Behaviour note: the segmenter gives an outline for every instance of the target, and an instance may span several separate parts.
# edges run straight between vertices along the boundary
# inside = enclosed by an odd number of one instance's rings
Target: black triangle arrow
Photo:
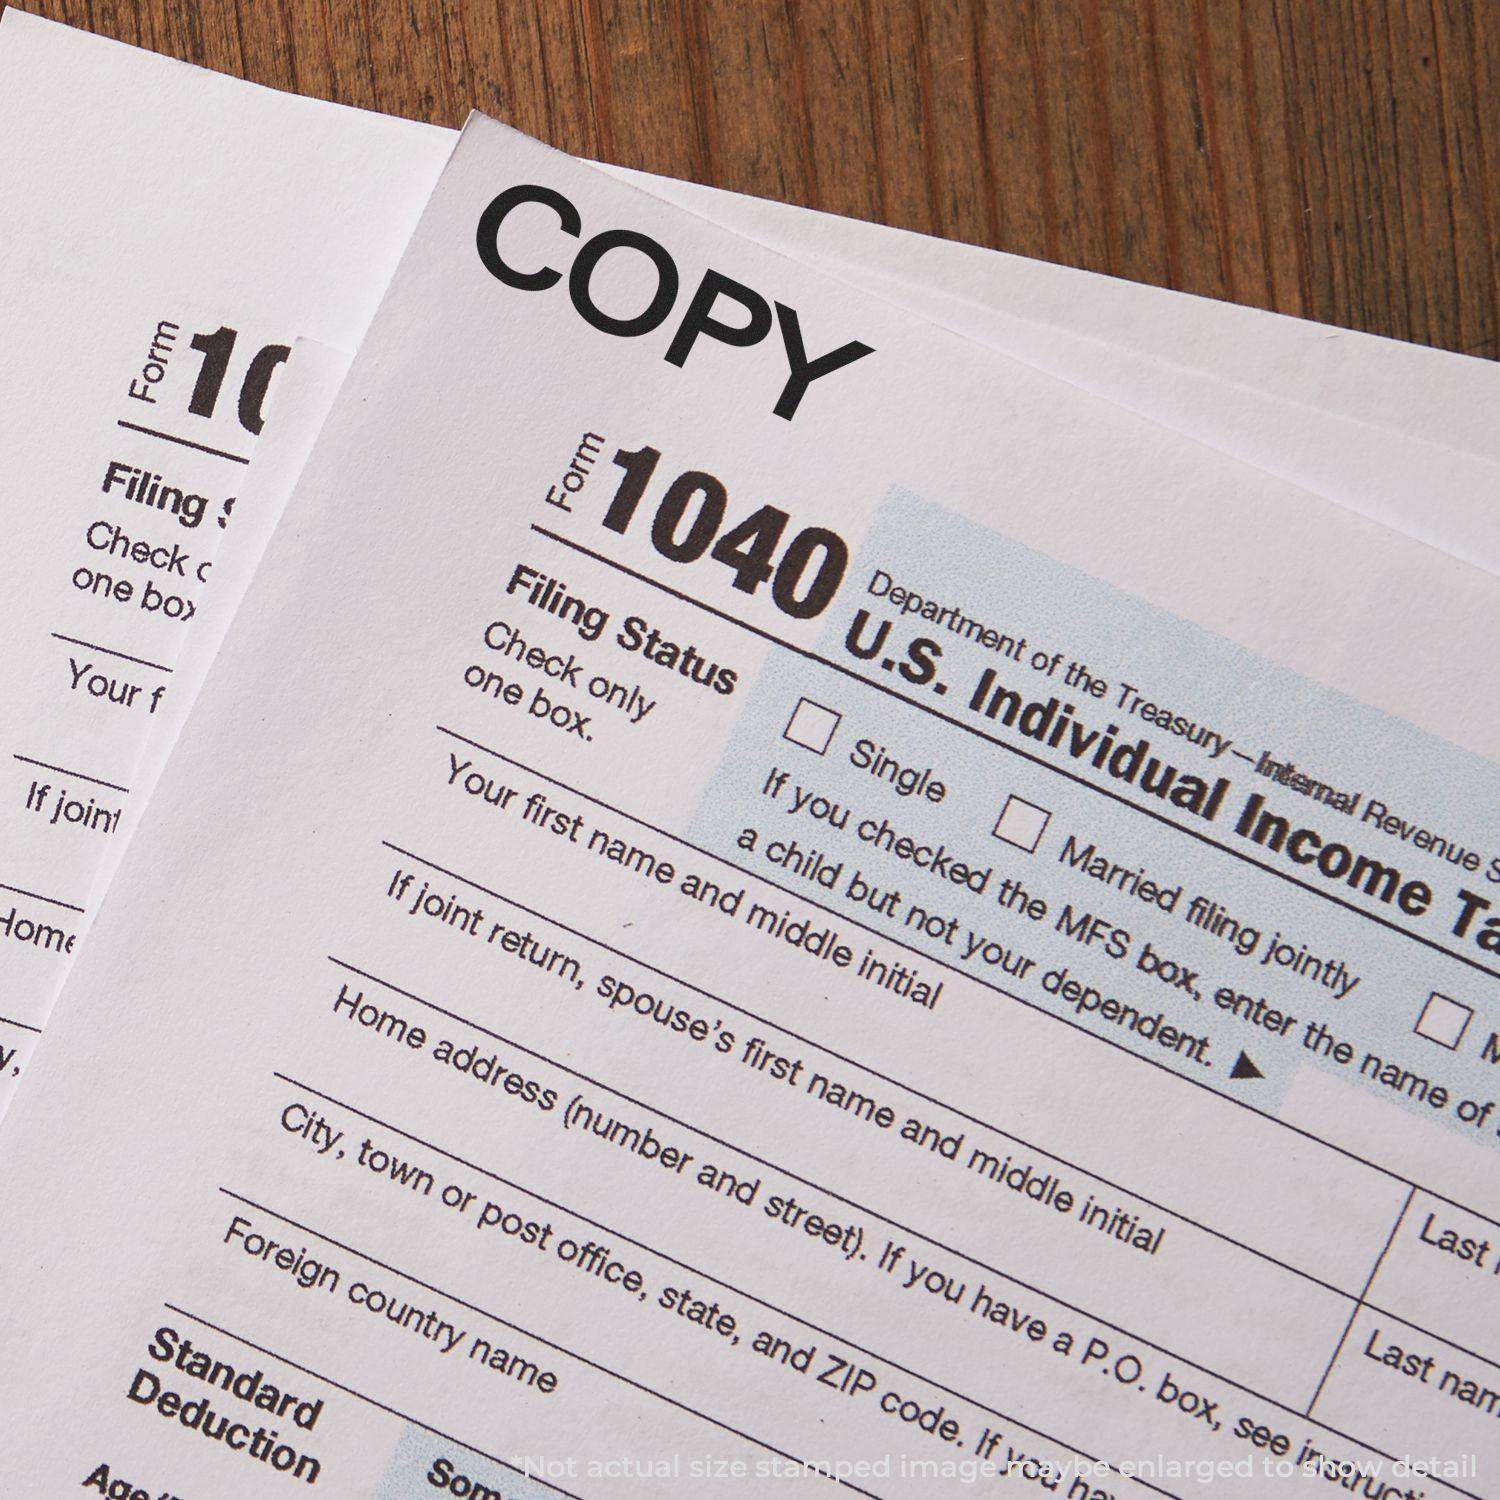
[[[1260,1079],[1265,1076],[1255,1063],[1251,1059],[1242,1049],[1231,1071],[1231,1078],[1236,1080],[1249,1079]]]

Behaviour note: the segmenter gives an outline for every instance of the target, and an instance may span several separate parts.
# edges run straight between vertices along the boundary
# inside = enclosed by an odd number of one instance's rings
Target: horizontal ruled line
[[[86,912],[84,907],[55,898],[24,888],[15,886],[4,882],[0,882],[0,889],[67,910],[82,914]]]
[[[121,428],[157,438],[164,441],[243,465],[249,465],[249,458],[203,444],[169,433],[154,429],[119,418],[116,424]]]
[[[173,672],[174,668],[112,648],[54,631],[50,635],[55,639],[169,674]]]
[[[44,761],[19,753],[14,753],[13,758],[20,762],[89,783],[128,794],[130,789],[126,786],[68,768]]]

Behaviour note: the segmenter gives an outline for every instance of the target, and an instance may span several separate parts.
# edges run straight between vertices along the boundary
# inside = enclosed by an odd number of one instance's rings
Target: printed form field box
[[[1431,992],[1413,1028],[1417,1034],[1451,1050],[1456,1050],[1474,1013],[1473,1008],[1437,992]]]
[[[1050,811],[1012,794],[1007,800],[992,831],[992,835],[1029,853],[1035,851],[1050,820]]]
[[[782,737],[820,756],[825,754],[841,721],[841,714],[806,698],[800,698],[787,724]]]

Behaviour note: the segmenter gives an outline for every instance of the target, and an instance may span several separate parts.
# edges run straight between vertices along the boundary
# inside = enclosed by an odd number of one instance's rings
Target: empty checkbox
[[[820,756],[825,754],[841,719],[840,713],[802,697],[793,712],[784,731],[784,738]]]
[[[1050,811],[1012,794],[1007,800],[993,829],[993,836],[1029,853],[1036,850],[1050,819]]]
[[[1434,991],[1429,996],[1413,1028],[1417,1034],[1451,1050],[1456,1050],[1474,1013],[1472,1008]]]

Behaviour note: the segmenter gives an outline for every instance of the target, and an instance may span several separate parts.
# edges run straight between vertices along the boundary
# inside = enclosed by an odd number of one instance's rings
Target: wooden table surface
[[[260,82],[451,125],[476,106],[572,152],[1474,354],[1499,357],[1500,0],[663,0],[21,0],[22,7]]]

